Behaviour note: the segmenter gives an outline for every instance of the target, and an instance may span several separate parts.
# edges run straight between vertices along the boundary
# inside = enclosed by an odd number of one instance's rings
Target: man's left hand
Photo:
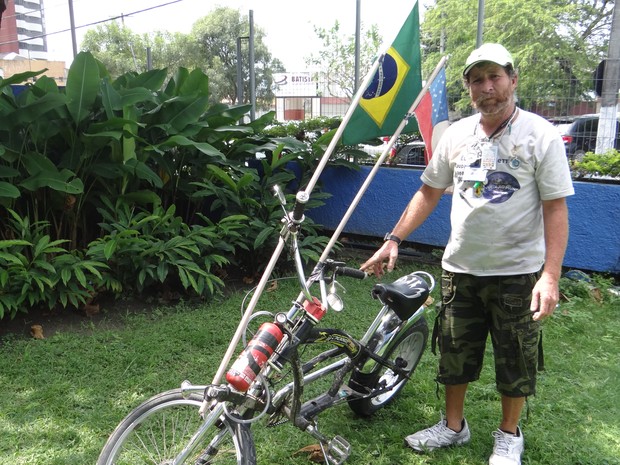
[[[534,286],[532,293],[532,299],[530,308],[533,313],[533,318],[536,322],[552,315],[556,307],[559,300],[559,285],[558,280],[544,273]]]

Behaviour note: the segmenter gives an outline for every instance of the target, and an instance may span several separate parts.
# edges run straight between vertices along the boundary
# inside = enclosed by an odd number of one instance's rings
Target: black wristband
[[[402,240],[398,237],[397,236],[390,233],[386,233],[385,238],[384,236],[384,241],[388,241],[390,240],[396,242],[396,244],[399,246],[401,244]]]

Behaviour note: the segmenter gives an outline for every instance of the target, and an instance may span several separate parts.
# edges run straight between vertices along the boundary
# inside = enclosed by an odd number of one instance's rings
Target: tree
[[[237,87],[237,39],[249,37],[249,21],[247,15],[243,15],[237,10],[225,7],[218,7],[208,15],[198,20],[193,26],[191,33],[192,40],[196,45],[196,49],[199,55],[195,59],[198,63],[202,63],[206,72],[210,79],[210,94],[218,101],[236,102],[239,94]],[[273,58],[263,41],[265,34],[260,27],[254,26],[254,59],[257,108],[272,108],[274,96],[272,91],[273,73],[285,71],[282,63],[277,59]],[[244,87],[243,92],[244,96],[249,96],[249,52],[248,41],[244,39],[240,41],[242,46],[241,58]]]
[[[355,94],[355,34],[343,35],[340,29],[340,25],[337,20],[330,30],[314,26],[314,31],[323,42],[323,48],[315,55],[313,54],[305,60],[307,65],[319,68],[318,80],[327,84],[328,94],[336,96],[345,95],[350,98]],[[381,41],[377,26],[373,24],[370,29],[361,32],[360,57],[360,76],[365,76],[377,55]]]
[[[128,28],[116,21],[97,26],[94,30],[87,31],[81,46],[81,50],[90,52],[103,63],[111,75],[115,77],[119,76],[129,71],[141,72],[145,70],[146,66],[146,60],[145,51],[146,46],[144,37],[134,33]]]
[[[153,64],[153,68],[158,69],[167,68],[171,74],[175,72],[181,67],[191,69],[199,68],[199,62],[194,58],[198,55],[196,44],[188,34],[178,33],[172,33],[165,31],[156,31],[148,36],[148,41],[151,48],[151,52]]]
[[[87,31],[81,46],[82,51],[89,51],[104,64],[112,77],[117,77],[127,72],[132,71],[140,73],[147,70],[147,48],[151,48],[152,68],[159,69],[167,68],[171,76],[179,67],[192,68],[197,67],[191,58],[198,54],[193,51],[195,45],[186,34],[177,33],[173,34],[165,31],[157,31],[147,34],[137,34],[118,22],[111,22],[103,25],[99,25],[93,30]]]
[[[117,22],[107,23],[87,32],[80,48],[84,51],[89,51],[104,64],[112,77],[117,77],[129,71],[142,72],[147,69],[147,48],[151,49],[154,70],[167,68],[169,75],[173,75],[180,67],[191,69],[200,68],[209,76],[209,98],[212,103],[226,102],[236,104],[238,95],[237,82],[237,60],[236,47],[237,37],[249,37],[249,23],[247,15],[243,16],[237,10],[221,7],[195,22],[190,34],[172,33],[161,31],[141,35],[133,33],[130,29]],[[271,109],[274,97],[272,86],[274,72],[283,72],[284,68],[280,60],[273,58],[263,40],[266,33],[259,27],[255,27],[255,37],[254,42],[256,98],[258,108]],[[249,97],[249,46],[247,40],[243,40],[241,57],[244,88],[242,94]]]
[[[485,42],[500,42],[512,52],[520,76],[518,89],[520,106],[544,114],[569,114],[575,103],[593,99],[592,88],[592,73],[607,50],[613,4],[612,0],[574,0],[567,2],[544,0],[533,2],[526,0],[486,0],[483,36]],[[447,72],[450,96],[460,96],[455,105],[457,109],[464,110],[468,107],[468,98],[462,83],[462,65],[475,45],[478,0],[439,0],[425,12],[421,33],[424,75],[428,75],[442,56],[449,53],[452,66],[448,65]]]

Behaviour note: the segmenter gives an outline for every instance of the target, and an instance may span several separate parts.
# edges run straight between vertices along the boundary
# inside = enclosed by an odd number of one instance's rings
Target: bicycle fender
[[[426,307],[420,306],[414,314],[410,318],[403,322],[395,328],[388,323],[379,326],[371,338],[372,341],[379,341],[373,353],[381,357],[385,357],[399,341],[401,335],[406,333],[408,329],[424,316],[426,312]],[[372,374],[381,368],[380,364],[370,357],[358,371],[364,374]]]

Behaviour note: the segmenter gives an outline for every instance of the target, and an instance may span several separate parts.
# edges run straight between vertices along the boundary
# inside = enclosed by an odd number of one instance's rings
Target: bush
[[[105,262],[96,260],[84,260],[78,252],[70,252],[60,246],[68,241],[58,240],[52,241],[48,233],[50,224],[42,221],[31,224],[28,218],[23,218],[10,209],[11,220],[6,225],[14,239],[0,240],[0,319],[7,315],[14,317],[18,311],[27,312],[28,308],[43,305],[50,309],[60,305],[64,307],[71,305],[76,307],[89,301],[96,292],[102,281],[102,271],[107,268]]]
[[[282,211],[270,192],[273,184],[280,184],[290,195],[309,180],[309,176],[333,136],[334,130],[303,141],[265,129],[274,125],[275,113],[269,113],[245,125],[238,123],[251,107],[209,103],[208,78],[201,70],[180,69],[169,79],[166,69],[126,74],[113,81],[103,66],[89,52],[81,52],[72,63],[65,88],[58,88],[53,80],[35,73],[24,73],[0,82],[0,224],[14,223],[14,227],[1,229],[0,316],[41,304],[51,307],[83,304],[96,290],[140,292],[161,284],[206,297],[219,291],[224,284],[215,271],[230,264],[253,276],[260,269],[278,236]],[[318,258],[318,251],[328,239],[319,237],[317,227],[308,222],[305,228],[306,260]],[[10,86],[36,77],[35,82],[16,94]],[[317,187],[307,208],[319,205],[324,195]],[[305,130],[338,124],[327,120],[304,126]],[[34,227],[31,237],[23,237],[26,225]]]
[[[599,176],[620,177],[620,152],[614,149],[610,149],[605,154],[597,154],[590,152],[587,153],[582,160],[573,162],[572,167],[571,167],[574,177],[581,178],[592,176]]]

